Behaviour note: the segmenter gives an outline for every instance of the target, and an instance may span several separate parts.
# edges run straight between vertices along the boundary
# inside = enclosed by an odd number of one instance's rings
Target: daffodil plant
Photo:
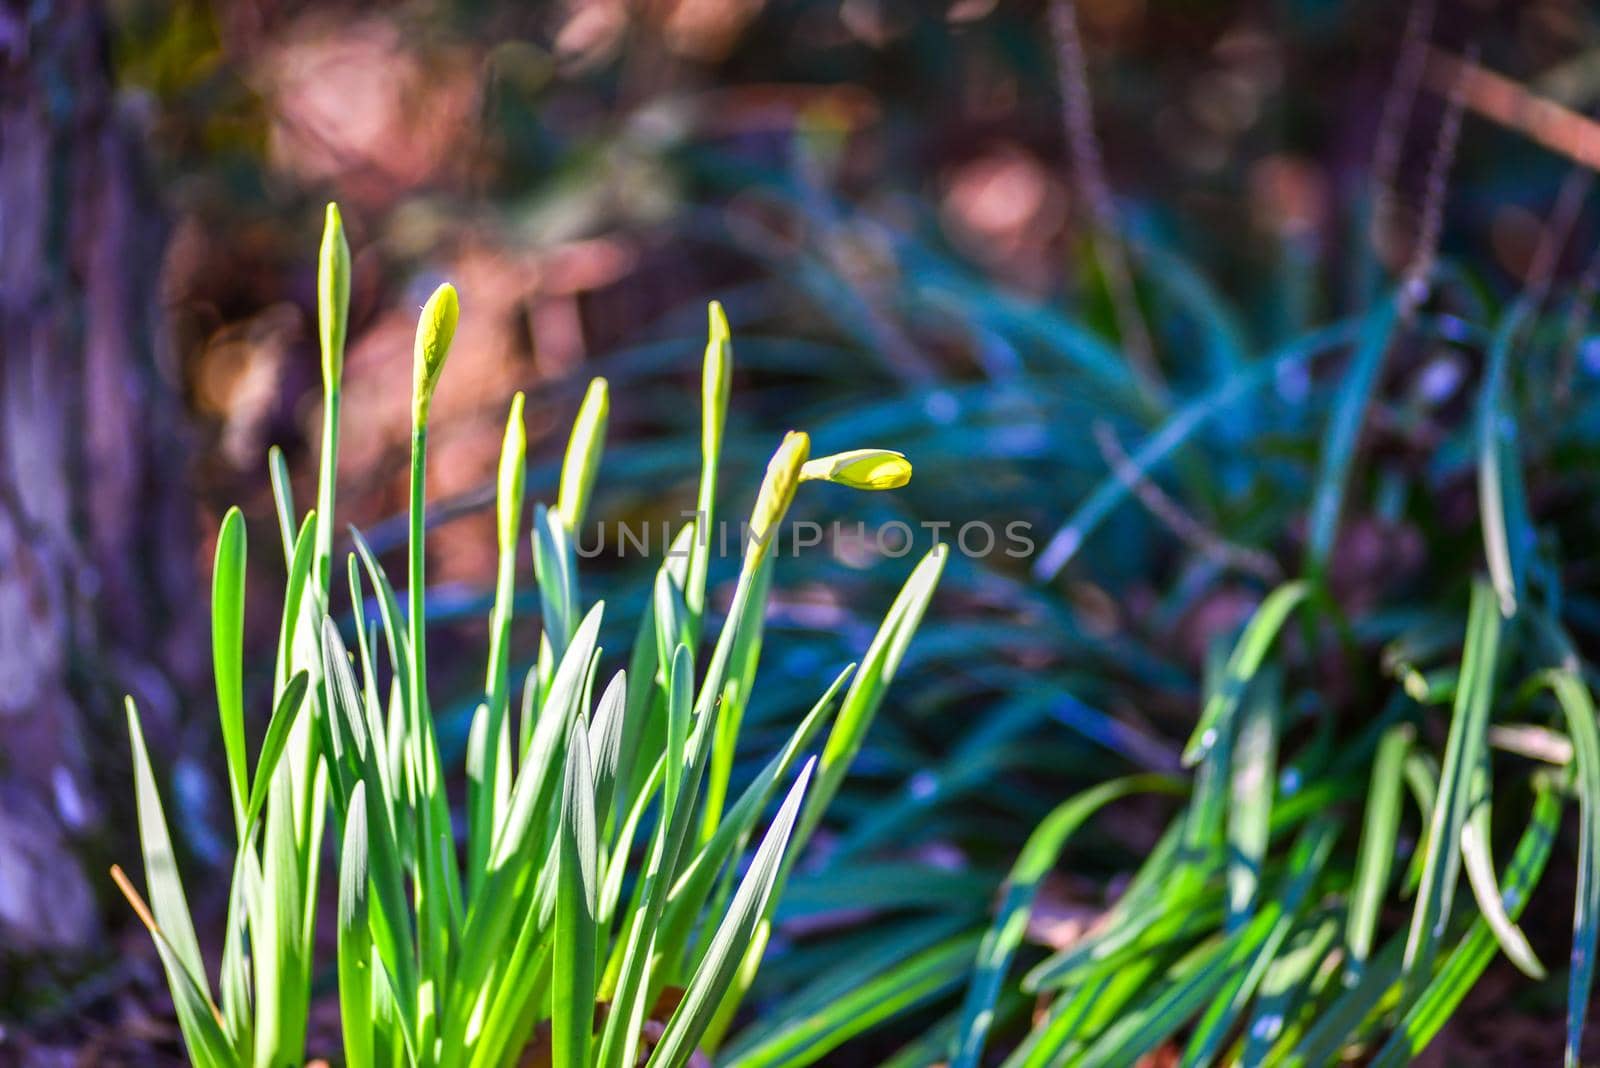
[[[702,467],[695,516],[659,569],[622,669],[599,646],[605,606],[581,601],[574,546],[599,469],[609,402],[604,379],[592,382],[569,441],[556,506],[535,505],[530,526],[543,632],[514,701],[511,640],[518,542],[526,532],[523,397],[513,398],[498,473],[498,557],[484,685],[469,732],[463,792],[453,797],[432,717],[427,669],[424,523],[429,413],[460,315],[455,289],[441,285],[421,311],[414,356],[408,569],[404,601],[358,532],[344,577],[359,618],[344,631],[329,613],[333,595],[334,478],[350,259],[337,210],[330,205],[320,261],[319,305],[326,412],[316,510],[298,516],[279,455],[272,465],[286,570],[270,715],[251,773],[242,661],[247,531],[236,508],[221,523],[213,582],[213,654],[231,811],[237,840],[220,962],[202,957],[135,704],[127,704],[147,894],[112,870],[160,953],[188,1054],[195,1065],[276,1067],[304,1062],[314,977],[335,971],[346,1064],[394,1066],[593,1065],[679,1067],[720,1042],[762,959],[783,881],[853,760],[932,593],[945,559],[938,547],[914,569],[859,665],[844,668],[752,780],[728,803],[741,718],[753,695],[777,532],[803,481],[825,480],[870,490],[904,485],[911,469],[901,454],[872,448],[812,459],[806,434],[790,432],[772,458],[758,492],[731,604],[706,652],[707,579],[732,353],[726,318],[714,304],[703,372]],[[319,890],[325,839],[338,844],[334,960],[316,958]]]

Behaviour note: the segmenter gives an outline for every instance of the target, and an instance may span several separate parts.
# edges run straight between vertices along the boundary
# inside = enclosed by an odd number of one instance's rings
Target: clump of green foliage
[[[1126,231],[1098,236],[1128,246],[1131,312],[1148,331],[1163,389],[1142,388],[1101,267],[1085,249],[1081,308],[1017,296],[949,254],[936,233],[812,189],[764,188],[818,257],[858,236],[883,255],[882,285],[856,301],[820,300],[839,337],[868,336],[864,314],[968,359],[880,388],[838,421],[891,421],[917,452],[925,515],[1053,516],[1027,583],[999,556],[953,568],[945,589],[976,610],[919,645],[920,699],[907,711],[947,725],[955,708],[984,707],[951,738],[909,723],[874,755],[904,773],[902,790],[880,792],[842,834],[827,871],[872,918],[854,937],[852,981],[787,971],[766,1032],[729,1050],[739,1068],[816,1063],[895,1016],[905,1045],[882,1064],[1122,1065],[1175,1053],[1186,1064],[1406,1063],[1473,1011],[1472,989],[1492,966],[1528,977],[1516,1015],[1548,1022],[1549,1060],[1577,1064],[1591,1003],[1600,893],[1600,748],[1593,701],[1600,612],[1585,551],[1596,535],[1593,499],[1600,407],[1589,321],[1600,261],[1581,245],[1582,274],[1558,272],[1593,184],[1583,171],[1563,179],[1524,279],[1496,279],[1492,265],[1438,242],[1460,109],[1448,106],[1425,175],[1420,237],[1397,275],[1360,239],[1340,259],[1288,232],[1270,270],[1228,275],[1198,262],[1237,252],[1168,204],[1145,202]],[[1377,166],[1370,198],[1351,198],[1350,233],[1377,232],[1395,174]],[[1135,806],[1162,835],[1105,834],[1107,805]],[[909,874],[917,852],[959,860]],[[1155,814],[1167,796],[1185,799],[1170,822]]]
[[[317,904],[326,829],[339,844],[336,972],[346,1063],[362,1065],[514,1065],[537,1042],[555,1066],[678,1066],[721,1043],[761,961],[788,873],[856,755],[943,569],[945,550],[936,547],[913,571],[858,666],[844,669],[744,789],[729,799],[742,716],[754,697],[776,535],[802,482],[820,479],[873,490],[904,485],[911,471],[901,454],[871,449],[811,459],[808,435],[790,432],[770,461],[752,512],[732,601],[707,658],[707,584],[732,357],[727,321],[714,304],[703,372],[702,464],[696,513],[657,572],[625,669],[601,676],[603,604],[582,607],[574,546],[599,468],[609,401],[605,380],[592,382],[571,435],[555,507],[535,506],[532,537],[543,629],[536,660],[513,701],[511,635],[518,544],[524,530],[525,448],[521,395],[512,403],[498,475],[499,563],[483,692],[469,732],[464,811],[451,804],[429,697],[425,591],[425,482],[429,411],[459,317],[455,290],[441,285],[422,310],[415,347],[406,607],[359,532],[346,571],[352,605],[377,604],[377,619],[357,618],[351,645],[329,614],[333,575],[334,476],[350,259],[337,209],[330,205],[320,261],[319,309],[326,405],[317,509],[297,518],[280,457],[272,472],[287,573],[273,683],[273,711],[251,773],[247,752],[242,658],[246,537],[242,514],[230,510],[219,531],[213,589],[213,654],[229,795],[238,843],[216,988],[201,955],[136,708],[127,702],[149,905],[118,868],[112,873],[156,941],[191,1061],[204,1066],[300,1064],[316,969]],[[773,799],[778,811],[756,839]]]

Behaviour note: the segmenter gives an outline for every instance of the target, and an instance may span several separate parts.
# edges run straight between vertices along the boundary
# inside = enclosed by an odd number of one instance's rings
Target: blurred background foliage
[[[494,556],[489,491],[508,396],[527,389],[534,497],[550,496],[566,427],[589,375],[611,378],[613,407],[600,512],[614,519],[670,520],[693,499],[693,390],[708,298],[728,306],[739,366],[726,476],[747,495],[772,444],[789,425],[810,429],[820,451],[867,440],[907,451],[918,473],[906,491],[863,498],[818,492],[801,518],[950,523],[1025,521],[1047,560],[957,554],[814,867],[792,885],[784,945],[763,976],[771,1011],[799,1013],[833,978],[865,975],[980,925],[1026,832],[1060,797],[1122,769],[1172,770],[1194,719],[1207,650],[1235,633],[1274,582],[1300,568],[1324,422],[1344,368],[1339,360],[1263,362],[1313,329],[1359,313],[1426,248],[1429,206],[1443,210],[1439,297],[1424,309],[1470,337],[1541,270],[1562,294],[1527,399],[1539,413],[1569,363],[1583,385],[1600,362],[1577,313],[1600,216],[1583,202],[1553,263],[1535,264],[1550,209],[1583,144],[1539,135],[1534,98],[1561,104],[1579,123],[1600,99],[1600,18],[1577,0],[1441,2],[1409,122],[1396,131],[1392,197],[1374,181],[1386,97],[1403,61],[1404,4],[1086,0],[1077,5],[1087,92],[1074,119],[1071,59],[1042,4],[1001,0],[439,0],[369,5],[283,0],[111,0],[111,64],[171,222],[165,249],[150,251],[171,329],[199,532],[239,502],[255,526],[268,524],[267,447],[283,446],[303,496],[314,481],[318,394],[312,255],[324,200],[340,201],[355,256],[340,508],[382,548],[395,546],[404,502],[410,324],[427,291],[449,278],[464,300],[453,366],[435,402],[432,484],[448,517],[432,543],[433,600],[463,649],[479,642]],[[1469,451],[1463,453],[1483,351],[1429,330],[1402,341],[1387,368],[1328,577],[1347,613],[1380,619],[1421,594],[1459,610],[1480,555]],[[869,619],[910,569],[831,545],[803,555],[777,600],[777,664],[805,695],[866,642]],[[1580,557],[1596,516],[1596,406],[1580,402],[1531,432],[1530,500],[1570,548],[1569,602],[1597,640],[1596,576]],[[1155,841],[1172,805],[1148,798],[1114,807],[1074,844],[1073,862],[1047,882],[1033,934],[1048,946],[1082,933]],[[1467,49],[1510,81],[1467,94],[1467,120],[1443,199],[1427,183],[1445,107],[1436,70]],[[895,1026],[846,1050],[872,1064],[951,1010],[952,968],[920,988]],[[1171,464],[1129,491],[1112,469],[1192,404],[1208,414]],[[1311,657],[1313,704],[1346,711],[1368,697],[1359,681]],[[29,995],[51,1034],[85,1003],[73,977]],[[1119,351],[1130,347],[1127,297],[1164,385],[1151,392]],[[215,799],[215,753],[177,746],[195,800]],[[752,757],[797,709],[757,707]],[[1096,523],[1058,529],[1097,491],[1119,497]],[[188,837],[203,857],[214,811],[199,805]],[[1541,1029],[1560,1016],[1559,997],[1529,996]],[[1126,246],[1128,294],[1099,246]],[[453,713],[458,741],[473,699],[464,673]]]

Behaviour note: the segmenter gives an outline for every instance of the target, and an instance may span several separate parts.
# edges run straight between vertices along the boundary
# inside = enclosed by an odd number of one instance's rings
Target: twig
[[[1474,56],[1458,57],[1438,49],[1431,49],[1428,56],[1427,83],[1437,93],[1462,96],[1466,107],[1476,114],[1515,131],[1546,148],[1591,169],[1600,170],[1600,123],[1576,111],[1536,94],[1511,79],[1481,67]]]
[[[1139,310],[1126,251],[1122,243],[1116,207],[1109,188],[1095,131],[1084,49],[1078,27],[1075,0],[1054,0],[1049,7],[1050,27],[1058,55],[1058,76],[1065,136],[1080,197],[1087,205],[1093,218],[1092,252],[1106,280],[1123,349],[1142,391],[1151,401],[1165,402],[1166,385],[1154,356],[1151,336]]]
[[[1253,575],[1270,585],[1277,585],[1283,578],[1282,570],[1271,556],[1261,551],[1233,543],[1203,525],[1140,470],[1123,448],[1110,424],[1104,420],[1094,420],[1093,435],[1102,455],[1116,476],[1151,514],[1167,526],[1176,537],[1220,566]]]
[[[1436,258],[1442,230],[1444,207],[1447,196],[1449,172],[1455,158],[1464,110],[1466,79],[1462,76],[1449,96],[1447,108],[1439,128],[1425,183],[1422,216],[1410,263],[1405,271],[1401,297],[1403,317],[1409,317],[1426,297]],[[1474,62],[1476,50],[1474,46],[1472,57]]]
[[[1433,0],[1414,0],[1409,10],[1393,80],[1384,98],[1374,150],[1372,173],[1374,212],[1370,237],[1375,247],[1382,251],[1380,231],[1391,217],[1396,198],[1395,185],[1404,144],[1405,132],[1426,64],[1428,52],[1426,41],[1431,28],[1434,7]]]

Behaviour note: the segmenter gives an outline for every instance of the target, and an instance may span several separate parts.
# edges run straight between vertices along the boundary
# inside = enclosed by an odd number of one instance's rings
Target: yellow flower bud
[[[702,449],[705,456],[717,456],[720,452],[729,398],[732,366],[731,336],[727,320],[720,302],[712,301],[708,308],[709,329],[703,364],[702,392],[703,416]]]
[[[514,395],[505,430],[498,470],[497,491],[497,523],[500,552],[514,552],[523,510],[525,488],[526,436],[524,424],[524,393],[518,390]]]
[[[318,320],[325,391],[331,392],[338,388],[341,375],[346,338],[351,268],[350,250],[344,234],[340,212],[336,203],[328,203],[319,258],[318,285]]]
[[[833,454],[811,460],[804,465],[800,478],[805,481],[815,480],[832,482],[864,490],[886,490],[902,487],[910,481],[913,467],[903,454],[896,451],[883,449],[857,449]]]
[[[750,523],[751,552],[757,556],[764,554],[773,534],[781,523],[794,498],[809,452],[810,444],[808,434],[791,430],[786,436],[780,447],[769,462],[757,499]]]
[[[418,430],[426,425],[431,399],[440,377],[459,318],[459,304],[456,290],[447,282],[436,289],[422,309],[415,338],[414,359],[413,427]]]
[[[597,376],[590,383],[575,421],[563,462],[558,494],[557,508],[569,534],[576,534],[584,519],[604,447],[604,440],[609,411],[609,396],[607,379]]]

